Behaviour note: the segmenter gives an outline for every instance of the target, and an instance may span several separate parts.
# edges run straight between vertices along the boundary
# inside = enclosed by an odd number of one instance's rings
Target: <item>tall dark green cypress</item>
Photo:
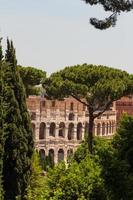
[[[2,62],[3,56],[2,51],[1,40],[2,40],[0,37],[0,200],[4,199],[3,198],[3,194],[2,179],[3,162],[3,158],[4,142],[4,136],[3,121],[4,110],[3,109],[3,91],[4,87],[3,80],[3,60]]]
[[[7,48],[5,56],[5,61],[4,80],[5,84],[4,99],[6,114],[4,120],[5,144],[4,148],[3,171],[3,185],[5,193],[4,198],[6,200],[15,200],[17,195],[21,200],[25,198],[24,197],[27,188],[30,183],[30,177],[32,172],[31,165],[31,156],[32,158],[34,144],[33,143],[32,131],[29,114],[27,110],[25,92],[24,87],[17,68],[17,63],[14,46],[13,47],[13,42],[7,39]]]

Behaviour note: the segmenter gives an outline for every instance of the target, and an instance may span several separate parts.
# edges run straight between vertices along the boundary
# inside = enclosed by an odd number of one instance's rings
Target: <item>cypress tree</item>
[[[2,181],[2,177],[3,161],[3,157],[4,143],[4,139],[3,135],[4,137],[3,124],[3,113],[4,115],[3,110],[3,87],[4,89],[3,80],[3,68],[2,70],[3,66],[2,67],[3,63],[3,60],[2,62],[3,56],[2,51],[1,40],[2,40],[0,37],[0,200],[4,199],[3,198],[3,192]]]
[[[31,167],[31,160],[33,152],[33,142],[32,131],[29,114],[27,110],[25,92],[24,87],[17,68],[17,63],[14,46],[13,47],[13,42],[7,39],[7,48],[5,56],[4,83],[5,81],[4,100],[4,108],[6,113],[4,120],[4,125],[5,143],[4,148],[3,171],[3,185],[5,193],[4,198],[6,200],[15,200],[17,196],[20,199],[24,199],[25,194],[27,188],[30,183],[30,178],[32,170]]]

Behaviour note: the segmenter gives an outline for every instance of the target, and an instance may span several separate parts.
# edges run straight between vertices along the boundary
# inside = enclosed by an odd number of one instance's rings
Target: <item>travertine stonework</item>
[[[86,107],[75,99],[71,97],[67,98],[63,100],[48,100],[44,98],[37,96],[30,96],[27,100],[28,107],[31,117],[35,143],[35,147],[40,153],[42,158],[50,154],[53,158],[55,163],[61,160],[67,162],[67,158],[76,150],[78,146],[84,138],[87,131],[88,125],[88,113]],[[116,103],[114,102],[111,108],[105,112],[102,116],[95,119],[94,128],[94,135],[102,137],[111,137],[115,133],[117,121],[117,116]]]

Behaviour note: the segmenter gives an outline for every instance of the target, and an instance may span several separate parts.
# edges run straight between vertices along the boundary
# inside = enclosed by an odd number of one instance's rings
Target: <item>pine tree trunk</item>
[[[90,154],[93,154],[93,133],[94,119],[92,110],[90,108],[88,109],[89,113],[89,121],[88,136],[87,140],[88,144],[88,149]]]

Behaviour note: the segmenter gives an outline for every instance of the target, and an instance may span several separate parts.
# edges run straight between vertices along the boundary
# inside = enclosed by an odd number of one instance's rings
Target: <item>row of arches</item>
[[[48,135],[54,137],[55,137],[56,133],[56,129],[58,132],[58,136],[64,138],[65,138],[65,134],[67,134],[67,139],[69,140],[73,140],[75,136],[74,135],[76,132],[76,138],[74,139],[81,140],[82,140],[82,136],[83,132],[86,133],[88,133],[89,123],[86,122],[84,128],[83,125],[80,121],[75,127],[74,123],[70,122],[66,130],[66,126],[64,122],[62,122],[59,124],[58,131],[54,122],[52,122],[49,127],[48,131]],[[113,122],[106,122],[108,123],[103,122],[102,123],[98,123],[94,124],[94,131],[95,135],[100,136],[110,135],[110,134],[114,133],[115,129],[115,123]],[[46,139],[46,123],[42,122],[41,121],[39,128],[39,140]],[[35,136],[35,133],[36,129],[35,124],[32,123],[32,127],[34,136]]]
[[[115,124],[113,121],[112,123],[110,122],[106,123],[105,122],[101,123],[98,123],[96,129],[96,135],[98,136],[102,135],[103,136],[108,135],[115,132]]]
[[[96,136],[103,136],[107,135],[106,136],[114,133],[116,129],[116,126],[115,121],[109,121],[111,122],[107,122],[95,123],[93,127],[93,131]],[[89,125],[90,124],[86,122],[85,125],[85,133],[88,133]]]
[[[43,121],[40,125],[39,130],[39,140],[44,139],[46,139],[46,125]],[[64,122],[62,122],[59,124],[58,135],[60,137],[65,138],[65,133],[66,127]],[[74,124],[72,123],[70,123],[68,127],[68,140],[70,140],[74,139]],[[55,137],[56,129],[56,125],[53,121],[50,125],[49,130],[49,136],[51,136]],[[77,140],[82,140],[82,123],[78,123],[77,126]],[[35,124],[32,123],[33,134],[35,135]]]
[[[57,153],[57,162],[64,161],[65,157],[65,153],[63,149],[59,149]],[[52,162],[55,163],[55,153],[54,149],[49,149],[48,154],[48,155],[51,159]],[[40,149],[39,152],[39,153],[41,160],[45,160],[46,154],[44,149]],[[69,149],[68,151],[67,149],[67,156],[66,154],[67,160],[68,162],[69,160],[73,155],[73,149]]]

